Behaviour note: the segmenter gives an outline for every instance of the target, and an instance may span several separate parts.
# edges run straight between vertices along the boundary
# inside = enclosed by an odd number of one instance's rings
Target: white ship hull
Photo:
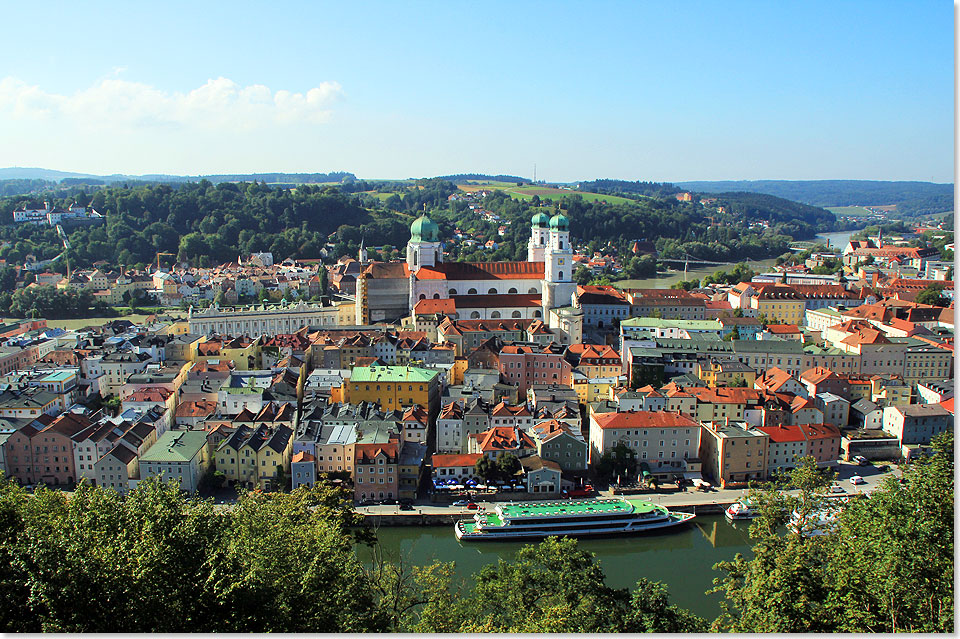
[[[657,521],[633,520],[617,526],[605,526],[599,521],[595,524],[585,524],[581,526],[565,526],[554,524],[546,524],[535,527],[531,526],[527,529],[511,530],[509,525],[496,529],[487,528],[480,532],[467,532],[462,521],[456,524],[455,533],[458,540],[497,540],[542,539],[550,536],[573,537],[627,535],[665,529],[688,523],[696,517],[693,513],[674,512],[668,519]]]

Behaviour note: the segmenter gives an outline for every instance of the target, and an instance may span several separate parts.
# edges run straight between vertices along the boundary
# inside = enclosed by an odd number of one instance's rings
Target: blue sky
[[[953,5],[945,2],[870,2],[356,2],[22,3],[5,6],[3,14],[11,35],[0,61],[0,166],[32,166],[93,173],[196,173],[349,170],[364,178],[401,178],[464,172],[519,174],[560,182],[600,177],[653,180],[736,179],[907,179],[952,182],[954,171]]]

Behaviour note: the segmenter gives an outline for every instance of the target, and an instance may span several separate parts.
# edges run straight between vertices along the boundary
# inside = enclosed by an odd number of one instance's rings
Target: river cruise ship
[[[637,533],[671,527],[689,522],[696,516],[691,513],[671,512],[667,508],[642,499],[622,498],[508,503],[497,504],[493,510],[477,513],[472,520],[462,520],[455,525],[455,536],[461,540],[477,540],[494,539],[498,540],[542,538],[550,536],[595,536]]]

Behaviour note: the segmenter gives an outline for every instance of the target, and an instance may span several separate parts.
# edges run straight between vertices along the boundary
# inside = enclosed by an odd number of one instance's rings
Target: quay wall
[[[381,514],[365,514],[365,521],[373,527],[384,526],[435,526],[452,525],[461,519],[470,519],[474,512],[464,513],[419,513],[415,511],[406,511],[397,513]],[[669,505],[671,511],[693,512],[698,515],[713,514],[720,514],[734,502],[726,502],[722,503],[707,503],[683,505]]]

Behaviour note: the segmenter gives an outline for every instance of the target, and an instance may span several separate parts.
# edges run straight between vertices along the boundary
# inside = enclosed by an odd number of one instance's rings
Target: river
[[[640,577],[664,582],[669,590],[671,601],[711,621],[720,614],[721,594],[706,595],[705,591],[711,588],[713,578],[722,575],[711,567],[718,561],[732,559],[736,553],[752,556],[747,532],[748,522],[728,523],[722,515],[700,515],[692,524],[673,531],[632,536],[580,540],[580,546],[594,553],[602,566],[609,586],[632,589]],[[508,542],[470,542],[461,544],[455,537],[452,525],[427,527],[382,527],[377,532],[385,557],[390,558],[402,557],[406,565],[425,565],[435,561],[455,561],[458,576],[467,579],[487,564],[511,557],[523,544]],[[359,551],[362,560],[369,561],[370,551],[362,547]]]
[[[843,250],[849,242],[851,236],[863,229],[856,229],[854,230],[817,234],[815,238],[825,241],[827,246],[843,251]]]

